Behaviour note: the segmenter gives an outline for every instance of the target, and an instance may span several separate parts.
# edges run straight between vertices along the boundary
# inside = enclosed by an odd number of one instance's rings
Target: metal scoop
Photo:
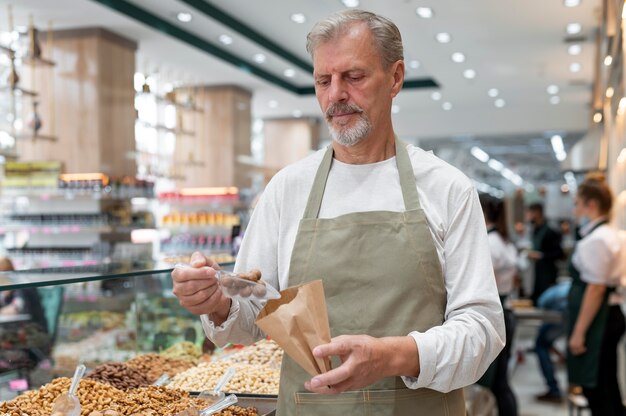
[[[81,364],[76,369],[71,384],[70,388],[67,394],[63,394],[56,398],[53,404],[51,416],[80,416],[81,410],[80,401],[76,395],[76,391],[79,385],[79,383],[85,372],[86,367]]]
[[[201,410],[199,410],[194,407],[189,408],[180,412],[176,416],[209,416],[224,409],[237,403],[238,399],[237,399],[236,395],[232,394],[219,401]]]
[[[170,378],[168,374],[162,374],[153,384],[153,386],[157,386],[157,387],[166,385],[170,380]]]

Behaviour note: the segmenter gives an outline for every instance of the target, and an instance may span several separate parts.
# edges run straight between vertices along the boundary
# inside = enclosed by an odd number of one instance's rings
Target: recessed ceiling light
[[[292,112],[292,116],[295,118],[299,118],[302,117],[302,111],[297,109]]]
[[[602,113],[598,112],[596,112],[593,117],[593,121],[596,123],[600,123],[601,122],[603,118]]]
[[[498,96],[499,94],[499,90],[495,88],[492,88],[488,90],[488,96],[492,98],[494,98]]]
[[[612,64],[613,60],[612,56],[610,55],[609,55],[605,57],[604,61],[604,65],[606,66],[610,66]]]
[[[463,63],[465,60],[465,56],[464,54],[459,52],[456,52],[451,55],[451,57],[452,61],[456,63]]]
[[[222,43],[226,45],[229,45],[233,43],[233,38],[225,34],[223,34],[219,36],[219,41]]]
[[[568,47],[568,53],[575,56],[580,54],[582,51],[582,46],[579,44],[573,44]]]
[[[506,104],[505,100],[501,98],[495,100],[494,105],[498,108],[503,108]]]
[[[552,105],[556,105],[560,103],[560,97],[556,95],[554,95],[550,97],[549,101]]]
[[[343,5],[350,8],[355,8],[359,6],[359,0],[342,0]]]
[[[260,64],[265,62],[266,61],[266,57],[265,55],[261,53],[256,53],[253,58],[256,63],[260,63]]]
[[[553,95],[558,94],[559,91],[559,87],[556,85],[552,84],[547,87],[546,90],[548,94]]]
[[[416,60],[411,60],[409,63],[409,67],[412,69],[418,69],[420,66],[420,62]]]
[[[278,107],[278,102],[275,100],[270,100],[268,103],[268,107],[274,109]]]
[[[185,23],[187,23],[191,21],[192,20],[192,16],[190,13],[186,12],[178,12],[176,16],[179,21]]]
[[[416,12],[418,16],[425,19],[429,19],[433,17],[434,14],[432,9],[429,7],[417,7]]]
[[[583,66],[579,63],[572,63],[571,65],[570,63],[569,69],[572,73],[576,73],[581,71],[582,67]]]
[[[392,113],[394,114],[398,114],[400,111],[400,107],[397,105],[392,105],[391,110]]]
[[[580,5],[580,0],[564,0],[564,6],[567,7],[576,7]]]
[[[452,104],[449,102],[445,102],[442,104],[442,108],[444,111],[448,111],[452,109]]]
[[[438,101],[442,99],[442,94],[440,92],[436,91],[431,94],[431,98],[435,101]]]
[[[608,98],[612,98],[614,94],[614,88],[612,87],[608,87],[606,91],[606,97]]]
[[[571,35],[573,35],[581,33],[582,29],[582,25],[580,23],[574,22],[575,23],[571,23],[567,24],[566,28],[566,32]]]
[[[445,32],[441,32],[441,33],[436,34],[435,38],[439,43],[446,44],[450,42],[451,40],[451,36],[449,33]]]
[[[285,77],[291,78],[295,76],[296,74],[295,70],[291,68],[286,68],[283,73]]]
[[[476,76],[476,71],[472,69],[467,69],[463,72],[463,76],[468,79],[474,79]]]
[[[306,22],[306,18],[304,14],[300,13],[295,13],[291,15],[291,20],[296,23],[301,24],[302,24]]]

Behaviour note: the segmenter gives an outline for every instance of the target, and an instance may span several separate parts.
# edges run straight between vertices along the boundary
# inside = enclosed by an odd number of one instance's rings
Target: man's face
[[[534,225],[536,225],[539,221],[540,216],[538,212],[534,210],[528,210],[527,213],[527,221]]]
[[[333,139],[343,146],[351,146],[366,138],[377,136],[391,126],[391,106],[392,100],[401,88],[404,75],[404,64],[400,60],[384,70],[380,54],[376,48],[371,32],[364,23],[353,24],[343,35],[324,43],[320,44],[314,52],[314,72],[316,95],[322,111],[323,111]]]

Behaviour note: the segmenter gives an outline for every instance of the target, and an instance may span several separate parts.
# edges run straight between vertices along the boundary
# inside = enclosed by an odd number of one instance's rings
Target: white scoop
[[[63,394],[56,398],[53,404],[51,416],[80,416],[81,410],[80,401],[76,395],[76,391],[83,376],[86,368],[85,366],[81,364],[76,369],[71,384],[70,388],[67,394]]]

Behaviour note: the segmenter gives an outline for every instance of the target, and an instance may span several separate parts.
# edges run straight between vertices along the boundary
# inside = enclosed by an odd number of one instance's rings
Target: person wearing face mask
[[[317,359],[333,358],[334,369],[312,377],[287,355],[283,358],[277,409],[277,416],[373,415],[397,416],[414,414],[460,416],[466,413],[462,388],[477,381],[502,349],[505,339],[502,307],[498,297],[480,203],[471,179],[430,153],[398,140],[394,131],[391,104],[402,88],[405,72],[402,41],[398,27],[387,18],[365,11],[350,9],[333,14],[314,25],[306,41],[312,59],[316,96],[332,137],[331,145],[280,171],[267,186],[251,218],[235,266],[235,272],[259,268],[266,282],[280,290],[322,278],[332,339],[311,351]],[[220,346],[228,342],[248,344],[265,336],[253,322],[264,304],[252,300],[231,300],[223,295],[214,277],[219,265],[197,252],[192,257],[192,267],[173,271],[173,291],[183,306],[200,316],[207,336]]]
[[[625,410],[622,401],[617,378],[617,346],[626,328],[625,320],[620,306],[621,300],[614,290],[619,283],[620,251],[625,250],[616,229],[608,224],[613,200],[612,193],[602,175],[591,175],[578,188],[575,203],[575,214],[580,225],[580,239],[577,243],[570,261],[569,270],[573,280],[568,296],[568,311],[569,315],[568,334],[568,356],[567,363],[569,384],[581,386],[587,399],[593,416],[604,416],[623,415]]]
[[[563,251],[561,247],[561,234],[553,229],[548,225],[544,216],[543,207],[542,203],[535,203],[528,206],[527,211],[527,218],[533,227],[532,232],[532,250],[527,252],[528,259],[534,262],[534,284],[531,299],[536,306],[538,299],[545,290],[556,284],[558,272],[556,261],[563,257]]]

